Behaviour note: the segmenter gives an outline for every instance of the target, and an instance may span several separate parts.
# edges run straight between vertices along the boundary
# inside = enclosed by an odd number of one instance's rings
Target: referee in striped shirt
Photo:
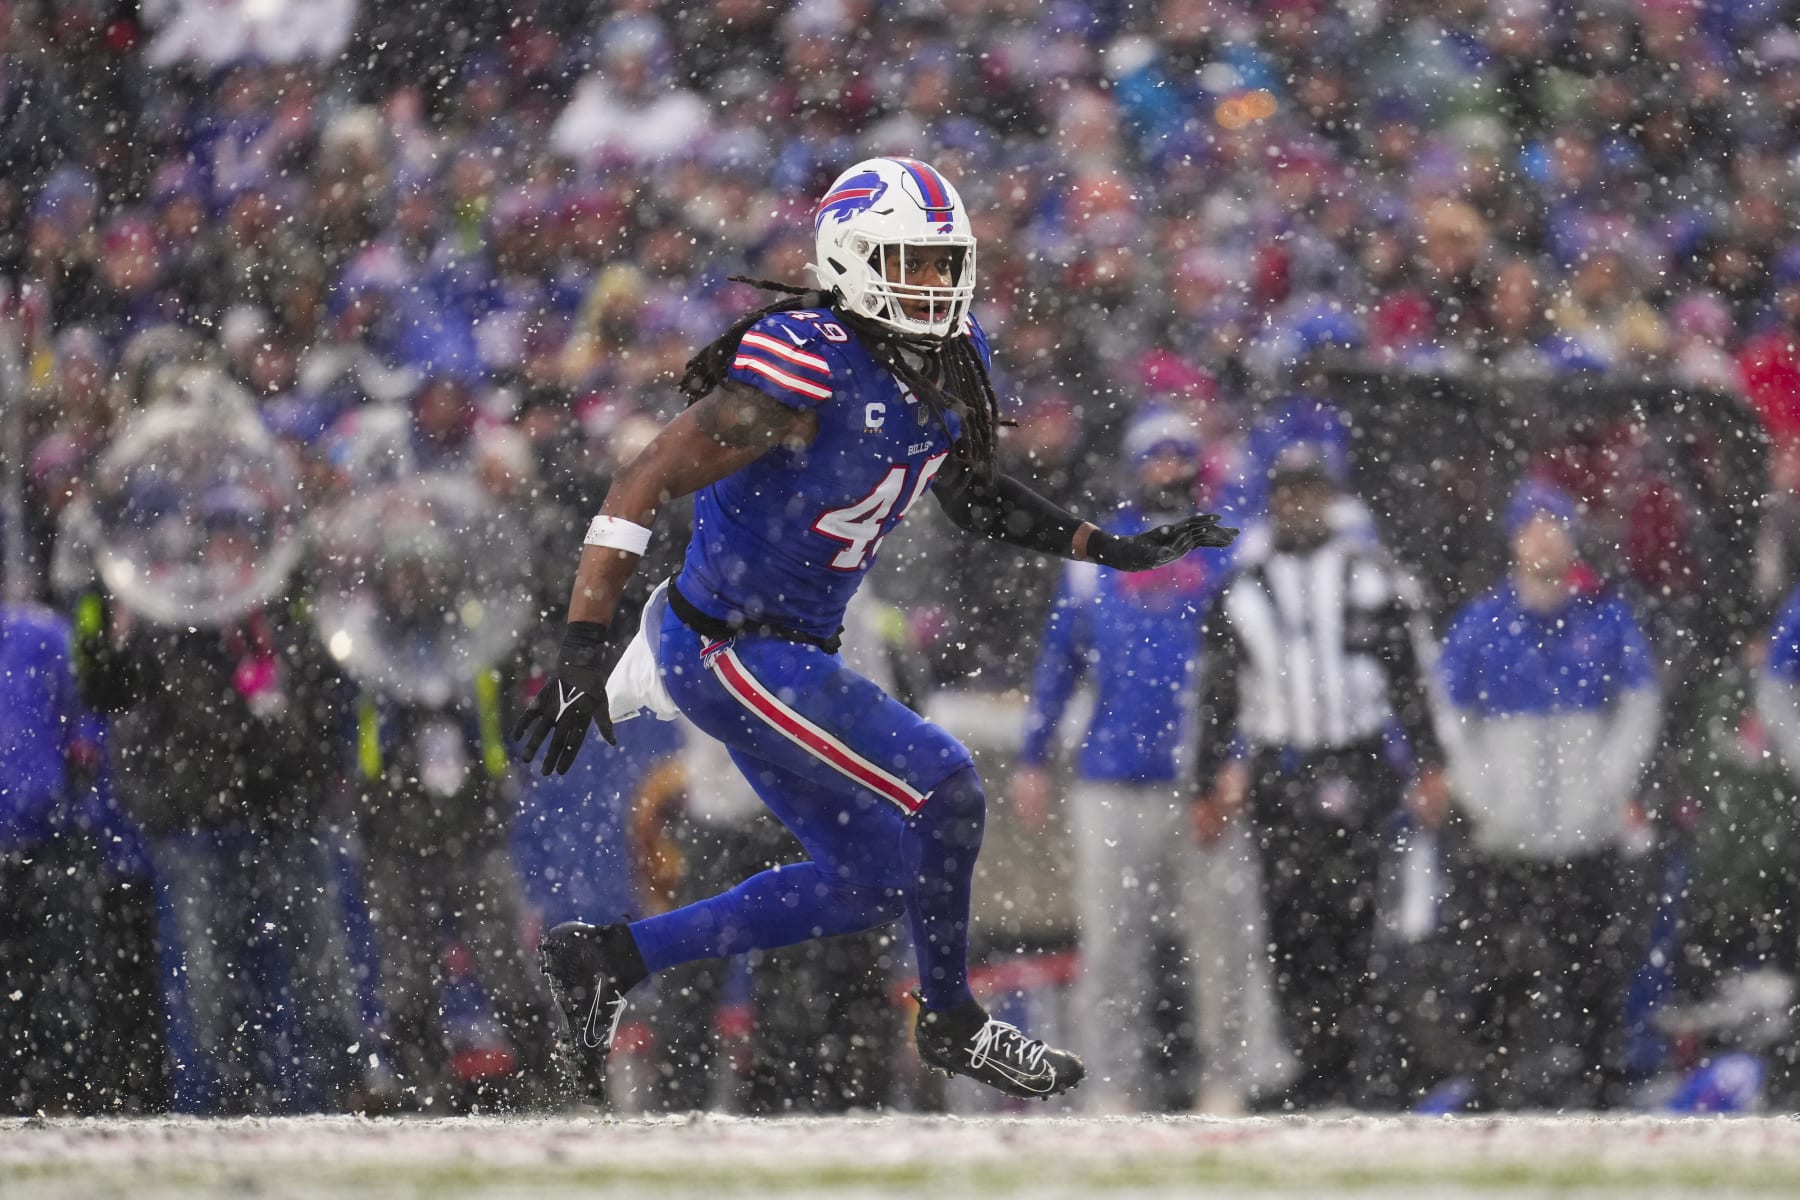
[[[1205,622],[1205,685],[1199,716],[1199,778],[1211,786],[1196,802],[1195,820],[1202,838],[1213,837],[1240,809],[1248,819],[1261,861],[1273,968],[1286,1035],[1301,1070],[1279,1106],[1301,1108],[1355,1104],[1367,1094],[1358,1077],[1360,1034],[1379,1018],[1370,970],[1378,878],[1390,819],[1403,801],[1428,825],[1440,823],[1449,803],[1442,752],[1431,723],[1418,646],[1425,637],[1414,587],[1374,543],[1354,503],[1341,494],[1329,458],[1309,443],[1285,450],[1271,469],[1271,519],[1262,536],[1248,539]],[[1409,788],[1390,762],[1383,740],[1391,721],[1406,734],[1418,770]]]

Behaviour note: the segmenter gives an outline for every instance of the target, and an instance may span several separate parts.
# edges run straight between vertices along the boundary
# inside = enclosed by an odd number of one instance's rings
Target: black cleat
[[[540,963],[559,1008],[567,1022],[577,1059],[603,1061],[617,1033],[626,1004],[626,994],[648,975],[627,925],[596,926],[566,921],[543,934],[539,946]]]
[[[973,1001],[955,1009],[935,1012],[921,1008],[915,1038],[920,1058],[926,1065],[949,1075],[964,1075],[1014,1098],[1046,1099],[1079,1085],[1086,1070],[1077,1056],[1028,1037],[1013,1025],[989,1017],[979,1005]]]

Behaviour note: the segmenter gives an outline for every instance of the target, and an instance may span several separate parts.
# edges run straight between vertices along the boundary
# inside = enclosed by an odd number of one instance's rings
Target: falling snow
[[[1787,1195],[1800,1183],[1800,1143],[1778,1114],[1800,1110],[1800,490],[1800,32],[1789,0],[952,1],[0,0],[0,970],[0,1187],[37,1195],[721,1193]],[[606,927],[603,953],[546,979],[539,938],[570,920]],[[1023,1090],[1059,1093],[1041,1109],[926,1064]]]

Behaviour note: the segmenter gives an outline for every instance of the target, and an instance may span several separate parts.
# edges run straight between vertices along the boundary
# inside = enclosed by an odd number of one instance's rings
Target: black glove
[[[1201,547],[1219,549],[1230,546],[1240,532],[1236,528],[1221,526],[1217,514],[1201,514],[1136,535],[1119,537],[1096,530],[1088,538],[1085,557],[1101,565],[1124,571],[1142,571],[1166,565]]]
[[[591,720],[608,744],[616,745],[604,687],[616,657],[609,625],[596,622],[569,622],[562,640],[557,670],[545,682],[513,727],[512,740],[523,743],[519,756],[529,765],[546,737],[554,731],[541,768],[543,775],[568,773],[584,740]]]

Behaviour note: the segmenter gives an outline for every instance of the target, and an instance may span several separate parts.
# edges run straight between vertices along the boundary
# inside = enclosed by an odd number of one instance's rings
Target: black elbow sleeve
[[[1043,553],[1068,557],[1081,520],[1007,475],[1000,475],[990,480],[980,480],[968,475],[960,475],[952,486],[939,494],[940,501],[954,523],[971,533]]]
[[[966,473],[957,472],[953,478],[940,480],[933,486],[933,495],[952,523],[962,530],[987,537],[997,514],[991,493],[992,484],[980,484]]]

